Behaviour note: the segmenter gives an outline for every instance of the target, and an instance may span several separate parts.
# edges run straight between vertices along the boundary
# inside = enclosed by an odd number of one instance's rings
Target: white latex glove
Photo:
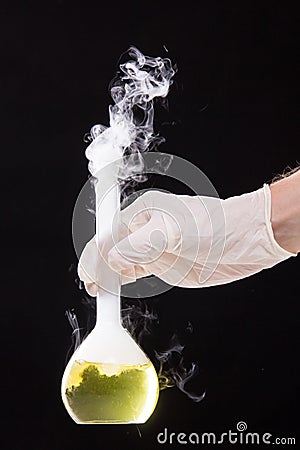
[[[271,224],[271,195],[269,186],[266,184],[256,191],[222,200],[214,197],[177,195],[155,191],[148,191],[121,212],[119,243],[108,252],[108,264],[122,275],[122,284],[134,281],[138,278],[154,274],[169,284],[184,287],[195,287],[219,285],[247,277],[264,269],[269,268],[295,254],[283,249],[275,240]],[[78,273],[90,295],[95,296],[97,291],[97,283],[98,251],[94,237],[86,246],[79,260]]]

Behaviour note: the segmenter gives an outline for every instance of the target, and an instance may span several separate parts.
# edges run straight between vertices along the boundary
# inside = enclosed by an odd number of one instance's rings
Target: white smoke
[[[73,331],[71,336],[72,340],[72,344],[67,355],[67,360],[70,352],[71,352],[72,348],[75,350],[78,348],[82,341],[81,333],[81,329],[79,326],[78,320],[76,315],[73,309],[71,310],[66,310],[65,314],[71,326]]]
[[[183,357],[184,346],[180,342],[176,333],[174,333],[171,338],[169,343],[166,349],[162,351],[155,351],[155,356],[159,364],[158,378],[160,390],[176,386],[180,390],[195,402],[199,402],[203,400],[206,393],[198,394],[192,393],[186,388],[186,384],[197,375],[198,369],[196,363],[192,362],[189,369],[187,367]],[[190,322],[187,327],[187,331],[192,332],[192,326]]]
[[[194,362],[188,365],[183,356],[185,347],[180,341],[178,334],[174,333],[167,344],[166,342],[163,350],[154,350],[155,363],[159,366],[157,372],[160,391],[172,387],[176,387],[186,395],[187,397],[195,402],[199,402],[203,400],[206,394],[205,392],[198,394],[190,392],[186,385],[191,380],[198,374],[198,365]],[[133,302],[126,301],[122,309],[122,323],[136,341],[141,345],[144,338],[152,334],[154,325],[157,327],[159,323],[157,312],[144,301],[136,300]],[[193,333],[193,327],[189,321],[186,328],[187,333]]]
[[[123,162],[119,170],[119,179],[124,180],[130,178],[138,178],[142,171],[143,167],[142,153],[156,145],[160,144],[164,139],[154,133],[153,125],[154,111],[154,99],[159,97],[163,98],[167,96],[175,70],[169,58],[154,57],[144,56],[136,47],[130,47],[127,52],[129,60],[119,65],[119,72],[110,85],[110,93],[115,105],[109,105],[109,127],[102,125],[94,125],[90,132],[90,137],[97,145],[89,145],[86,151],[86,156],[89,161],[89,170],[94,176],[105,164],[129,155],[130,164],[126,164],[126,157]]]

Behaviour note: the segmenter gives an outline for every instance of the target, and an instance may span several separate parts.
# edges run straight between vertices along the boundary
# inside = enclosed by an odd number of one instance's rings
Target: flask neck
[[[99,289],[97,294],[96,305],[96,322],[95,329],[99,331],[101,330],[103,331],[108,328],[110,329],[116,327],[122,327],[121,319],[120,306],[120,296],[109,293],[103,290]]]
[[[97,317],[96,328],[107,326],[121,325],[120,312],[120,288],[121,284],[120,275],[112,269],[110,267],[107,262],[107,256],[109,251],[118,241],[120,205],[120,193],[118,179],[117,164],[110,164],[99,172],[99,177],[95,186],[96,198],[96,239],[99,255],[99,261],[97,279],[99,283],[97,297],[97,308],[96,313]]]

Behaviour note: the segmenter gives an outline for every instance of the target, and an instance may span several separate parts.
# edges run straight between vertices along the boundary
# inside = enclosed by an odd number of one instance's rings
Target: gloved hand
[[[119,242],[108,252],[108,264],[122,275],[122,284],[133,282],[138,278],[153,274],[172,285],[188,287],[212,286],[231,282],[249,276],[262,270],[271,267],[295,254],[283,249],[275,240],[271,224],[271,194],[269,186],[266,184],[256,191],[222,200],[214,197],[178,195],[156,191],[147,191],[120,213]],[[79,260],[78,273],[90,295],[95,296],[97,291],[97,282],[98,252],[94,237],[86,246]]]

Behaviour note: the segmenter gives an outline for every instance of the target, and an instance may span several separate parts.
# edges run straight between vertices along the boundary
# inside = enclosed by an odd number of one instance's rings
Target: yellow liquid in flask
[[[63,401],[72,418],[78,423],[84,424],[93,423],[143,423],[147,420],[154,410],[158,399],[159,390],[157,374],[151,362],[139,365],[123,365],[89,362],[80,360],[76,360],[71,367],[62,392]]]

